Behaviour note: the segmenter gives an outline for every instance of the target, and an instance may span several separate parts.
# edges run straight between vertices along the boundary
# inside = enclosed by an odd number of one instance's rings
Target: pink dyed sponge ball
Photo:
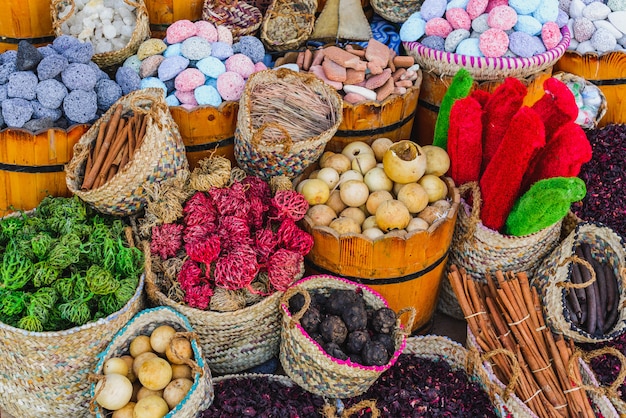
[[[196,35],[198,30],[195,24],[189,20],[178,20],[169,26],[166,31],[166,37],[168,44],[172,44],[179,43],[191,37]]]
[[[504,5],[502,6],[498,6],[494,8],[489,12],[487,21],[489,26],[492,28],[500,29],[505,31],[513,28],[517,22],[518,16],[515,10],[508,6]]]
[[[452,32],[453,28],[449,22],[445,18],[437,17],[439,18],[434,18],[426,22],[425,29],[425,34],[428,36],[438,36],[444,38],[448,36]]]
[[[251,74],[255,72],[255,66],[252,60],[247,56],[243,54],[239,53],[231,56],[225,62],[226,71],[234,72],[240,75],[246,80]]]
[[[216,27],[211,22],[200,20],[193,23],[196,27],[197,31],[196,37],[197,36],[201,37],[210,42],[216,42],[218,39],[218,35]]]
[[[500,57],[507,52],[509,41],[508,35],[502,29],[491,28],[481,34],[479,38],[479,48],[485,57]]]
[[[464,9],[460,8],[451,8],[446,11],[446,18],[451,25],[453,29],[464,29],[469,31],[471,28],[471,19],[468,14]]]
[[[187,92],[192,91],[205,83],[205,77],[203,73],[199,70],[194,68],[187,68],[177,75],[175,79],[175,86],[176,90],[183,92]]]
[[[243,77],[239,74],[231,71],[226,72],[221,74],[217,79],[217,89],[220,94],[224,100],[231,100],[235,101],[240,99],[240,98],[243,93],[245,85],[245,81]]]

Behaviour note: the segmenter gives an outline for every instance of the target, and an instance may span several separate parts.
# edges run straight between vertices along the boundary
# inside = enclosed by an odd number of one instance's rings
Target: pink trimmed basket
[[[398,320],[394,333],[396,351],[385,366],[364,366],[348,360],[340,360],[327,354],[321,346],[309,336],[300,324],[300,320],[306,310],[307,302],[301,311],[292,315],[289,310],[289,299],[299,292],[310,303],[310,291],[314,290],[326,294],[335,289],[352,290],[361,289],[367,305],[376,309],[388,306],[386,300],[378,293],[366,286],[337,277],[326,275],[313,275],[305,278],[297,282],[284,293],[281,300],[282,324],[281,333],[280,356],[281,365],[288,376],[302,388],[317,395],[332,398],[347,398],[357,396],[367,391],[380,375],[394,364],[406,346],[407,332],[410,333],[415,316],[415,308],[409,307],[398,311],[398,317],[409,311],[410,316],[405,326]]]
[[[402,42],[408,55],[413,56],[415,60],[424,70],[433,72],[439,75],[453,76],[462,68],[467,69],[476,80],[495,80],[510,76],[521,78],[528,77],[554,65],[564,54],[571,40],[571,34],[565,25],[561,30],[562,38],[557,46],[543,53],[529,58],[513,57],[500,57],[496,58],[471,56],[457,54],[429,48],[418,42]]]

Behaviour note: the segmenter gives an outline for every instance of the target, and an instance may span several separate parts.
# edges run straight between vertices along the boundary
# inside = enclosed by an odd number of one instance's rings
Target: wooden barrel
[[[70,161],[72,157],[73,147],[90,126],[82,124],[73,126],[67,130],[59,129],[51,129],[35,133],[22,129],[16,129],[10,128],[0,131],[0,217],[18,210],[29,210],[35,208],[43,198],[49,195],[57,197],[62,196],[70,196],[71,192],[66,188],[64,165]]]
[[[452,80],[452,77],[446,76],[442,76],[426,71],[423,74],[423,78],[416,110],[411,139],[421,145],[425,145],[432,144],[434,135],[435,125],[441,103],[444,96]],[[528,93],[524,101],[524,105],[531,105],[544,95],[543,82],[552,76],[552,66],[545,70],[537,73],[527,78],[519,79],[528,87]],[[505,80],[475,81],[473,89],[478,89],[492,92]]]
[[[607,100],[607,110],[603,118],[599,122],[597,126],[601,127],[611,123],[626,123],[626,52],[616,51],[600,55],[593,53],[581,54],[571,51],[567,51],[554,66],[554,70],[568,72],[582,77],[600,88]]]
[[[159,38],[163,39],[168,26],[174,22],[180,20],[189,20],[193,21],[200,20],[202,16],[202,9],[204,2],[203,0],[145,0],[145,4],[147,9],[150,23],[151,36],[155,38]]]
[[[181,106],[170,107],[170,111],[179,128],[181,136],[185,145],[188,162],[191,170],[198,166],[198,161],[213,155],[222,155],[236,164],[234,153],[234,136],[239,106],[239,101],[225,101],[219,107],[207,106],[201,106],[188,110]]]
[[[343,119],[332,139],[328,142],[325,149],[329,151],[340,152],[348,144],[355,141],[361,141],[371,144],[376,138],[386,137],[394,141],[410,138],[414,123],[414,118],[422,82],[422,73],[420,69],[417,79],[412,87],[408,88],[404,95],[392,95],[382,102],[370,101],[354,105],[346,102],[343,105]]]
[[[395,311],[412,305],[416,310],[416,317],[412,330],[418,333],[429,326],[437,304],[440,284],[442,279],[455,226],[460,200],[460,194],[451,179],[445,178],[449,191],[448,197],[452,200],[452,208],[446,217],[433,224],[427,231],[415,231],[403,236],[388,234],[373,241],[360,234],[348,234],[338,235],[336,231],[328,227],[313,226],[309,218],[304,218],[303,227],[314,236],[314,246],[305,259],[308,274],[329,274],[342,277],[369,286],[381,294]]]
[[[50,0],[3,0],[0,12],[0,53],[10,49],[17,49],[17,45],[21,40],[25,40],[37,46],[51,43],[54,39],[54,32],[52,27],[51,8]]]

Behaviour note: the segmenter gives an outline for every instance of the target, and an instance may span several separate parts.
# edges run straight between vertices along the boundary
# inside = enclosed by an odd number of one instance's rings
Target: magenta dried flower
[[[221,250],[220,238],[216,234],[206,239],[192,242],[185,244],[185,250],[190,259],[199,263],[210,264],[218,258]]]
[[[223,248],[227,250],[240,245],[252,245],[253,240],[251,236],[250,228],[246,219],[235,216],[222,216],[219,221],[218,234],[221,240]]]
[[[293,283],[295,279],[299,278],[302,272],[303,256],[297,252],[285,249],[280,249],[270,256],[267,267],[269,279],[272,286],[279,291],[285,291]]]
[[[210,196],[200,191],[194,194],[186,203],[183,209],[184,217],[184,221],[187,226],[212,224],[216,222],[218,214]]]
[[[257,257],[260,263],[265,264],[268,260],[270,255],[274,252],[278,245],[278,239],[277,234],[270,229],[260,229],[255,232],[254,240]]]
[[[254,176],[247,176],[240,182],[244,187],[246,195],[249,198],[255,197],[261,200],[264,205],[270,205],[271,196],[271,190],[268,183],[262,179],[258,177]]]
[[[174,257],[178,251],[182,246],[182,236],[183,226],[178,224],[164,224],[159,226],[154,226],[152,229],[152,235],[150,245],[150,250],[153,255],[159,255],[162,259],[166,259],[170,257]]]
[[[194,244],[203,241],[207,239],[214,234],[217,228],[215,224],[209,223],[211,224],[185,226],[183,233],[183,240],[185,243]]]
[[[184,302],[187,303],[190,307],[205,310],[208,308],[211,298],[213,295],[213,289],[209,283],[203,283],[203,284],[190,288],[185,291]]]
[[[215,268],[213,272],[215,285],[230,290],[236,290],[245,288],[249,286],[259,272],[259,267],[254,249],[248,245],[242,244],[232,249],[225,254],[219,257],[215,264]]]
[[[297,252],[304,256],[309,253],[312,248],[313,248],[314,242],[312,235],[299,228],[292,219],[285,219],[279,227],[277,233],[280,247]]]
[[[262,228],[266,222],[268,207],[267,205],[263,203],[261,199],[255,196],[251,196],[249,199],[250,206],[248,215],[247,219],[250,226],[252,230],[256,230]]]
[[[303,219],[309,208],[309,204],[303,195],[293,190],[278,190],[275,194],[271,201],[271,209],[270,218],[281,221],[288,219],[295,221]]]
[[[247,199],[243,185],[239,182],[235,182],[232,186],[225,188],[213,188],[208,192],[212,198],[218,213],[222,216],[234,216],[246,219],[250,205]]]
[[[177,280],[181,287],[185,291],[198,286],[206,280],[206,279],[202,270],[198,263],[188,258],[183,264],[177,276]]]

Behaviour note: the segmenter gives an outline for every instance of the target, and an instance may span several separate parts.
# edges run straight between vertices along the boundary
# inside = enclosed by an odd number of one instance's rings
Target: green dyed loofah
[[[452,106],[456,100],[464,98],[468,96],[471,90],[474,81],[472,75],[465,69],[460,69],[455,75],[442,100],[436,122],[434,132],[433,145],[438,146],[447,150],[448,131],[450,122],[450,114]]]
[[[583,180],[577,177],[555,177],[538,181],[532,185],[530,189],[517,200],[506,221],[505,227],[507,234],[515,236],[525,236],[539,231],[554,224],[566,216],[570,209],[571,203],[582,200],[586,194],[586,186]]]

